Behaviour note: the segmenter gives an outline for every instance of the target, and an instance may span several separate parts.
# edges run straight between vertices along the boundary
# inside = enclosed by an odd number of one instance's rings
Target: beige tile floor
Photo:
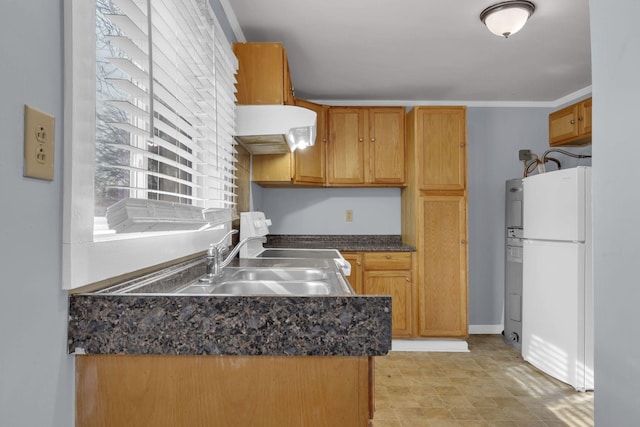
[[[470,353],[408,352],[391,352],[388,356],[376,358],[375,371],[376,408],[373,427],[460,426],[593,426],[593,392],[577,393],[569,386],[550,377],[523,361],[518,351],[504,344],[500,335],[472,335],[468,340]]]

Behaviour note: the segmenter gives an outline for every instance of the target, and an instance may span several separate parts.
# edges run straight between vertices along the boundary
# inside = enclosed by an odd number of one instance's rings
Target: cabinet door
[[[361,254],[356,252],[349,253],[347,252],[343,252],[342,255],[346,261],[350,262],[351,268],[351,275],[347,277],[350,284],[354,290],[357,294],[363,294],[362,283],[362,267]]]
[[[575,139],[578,135],[578,127],[577,123],[578,107],[577,105],[571,105],[571,106],[564,108],[549,115],[549,137],[550,145],[557,145],[568,140]]]
[[[401,107],[377,107],[368,109],[369,121],[369,136],[370,170],[369,182],[384,184],[403,184],[405,180],[405,108]]]
[[[317,115],[317,132],[316,141],[314,145],[303,150],[297,150],[294,152],[295,158],[295,170],[294,183],[324,184],[325,180],[325,159],[327,136],[327,120],[326,116],[328,107],[303,100],[295,99],[295,105],[315,111]]]
[[[441,336],[454,337],[466,337],[468,333],[467,294],[467,251],[466,202],[464,196],[425,196],[420,198],[419,209],[419,226],[418,255],[421,259],[418,263],[418,279],[419,321],[418,332],[420,336],[435,337]]]
[[[234,43],[233,50],[239,62],[239,68],[236,76],[237,104],[241,105],[286,104],[284,81],[289,80],[288,71],[284,49],[281,43]]]
[[[363,278],[363,290],[364,294],[375,295],[390,295],[392,298],[392,337],[408,337],[412,335],[412,320],[411,275],[409,271],[365,271]]]
[[[584,136],[591,135],[592,131],[592,98],[583,101],[579,104],[578,115],[578,131],[579,135]]]
[[[592,98],[588,98],[575,104],[568,106],[549,115],[549,142],[550,146],[575,146],[589,144],[591,143],[592,125]]]
[[[283,89],[283,103],[287,105],[295,105],[294,92],[293,84],[292,84],[289,66],[288,61],[288,57],[285,49],[283,47],[282,51],[283,69],[283,81],[282,85]]]
[[[419,190],[462,190],[466,188],[466,109],[462,107],[443,108],[439,107],[418,107],[416,138],[418,142],[418,170]]]
[[[252,181],[265,185],[270,185],[291,184],[293,175],[294,161],[294,156],[290,153],[279,154],[257,155],[252,156]]]
[[[362,184],[365,180],[364,146],[366,123],[365,109],[353,107],[329,107],[329,131],[328,162],[327,167],[329,184]]]

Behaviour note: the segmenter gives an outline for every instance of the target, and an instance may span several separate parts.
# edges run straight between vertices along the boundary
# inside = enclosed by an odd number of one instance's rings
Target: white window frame
[[[94,173],[95,151],[95,2],[90,0],[64,0],[64,115],[63,252],[62,289],[70,290],[160,264],[165,263],[206,250],[209,244],[220,239],[231,227],[230,221],[221,227],[197,231],[138,234],[106,240],[94,241]]]

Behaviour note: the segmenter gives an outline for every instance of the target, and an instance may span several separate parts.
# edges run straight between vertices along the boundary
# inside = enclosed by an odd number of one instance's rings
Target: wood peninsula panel
[[[368,357],[282,357],[260,356],[212,356],[86,355],[76,357],[76,426],[81,427],[199,426],[218,427],[291,427],[308,426],[321,427],[352,426],[365,427],[372,416],[370,411],[372,387]]]

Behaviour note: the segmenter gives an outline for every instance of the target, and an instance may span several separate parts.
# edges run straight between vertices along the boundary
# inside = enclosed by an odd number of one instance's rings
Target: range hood
[[[236,105],[236,111],[237,117],[235,138],[250,152],[255,155],[286,153],[315,144],[317,115],[314,111],[301,107],[286,105]]]

